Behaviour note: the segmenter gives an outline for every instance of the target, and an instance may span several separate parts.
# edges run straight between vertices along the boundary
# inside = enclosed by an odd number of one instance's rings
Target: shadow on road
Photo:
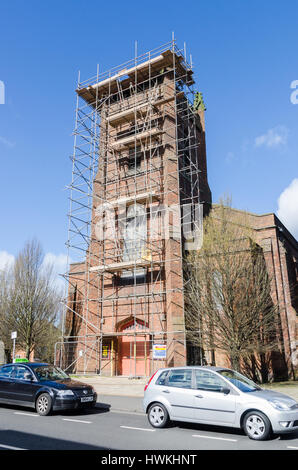
[[[62,416],[67,415],[67,416],[71,415],[86,414],[101,414],[106,413],[110,411],[111,405],[106,403],[97,403],[94,408],[82,408],[66,410],[59,410],[53,411],[48,416],[57,416],[61,415]],[[23,407],[4,404],[6,405],[1,404],[1,408],[11,410],[17,412],[37,414],[34,408],[28,407],[29,408]]]
[[[203,431],[217,433],[223,433],[228,435],[241,436],[246,436],[242,429],[211,425],[199,424],[190,423],[182,422],[175,422],[173,421],[171,425],[174,427],[182,429],[187,429],[192,430],[197,432],[199,431]],[[269,440],[274,440],[279,439],[284,441],[298,439],[298,431],[294,431],[294,432],[282,434],[273,434]]]
[[[60,415],[62,416],[67,415],[67,416],[71,415],[75,416],[76,415],[87,415],[102,414],[107,413],[110,411],[111,405],[106,403],[97,403],[95,407],[89,408],[80,408],[68,410],[64,410],[54,411],[50,414],[55,415]]]
[[[225,434],[238,436],[241,435],[245,435],[243,431],[240,429],[221,426],[210,425],[200,424],[181,422],[176,421],[178,422],[173,421],[171,425],[176,427],[176,428],[193,430],[194,431],[203,431],[217,433],[225,433]]]
[[[291,440],[298,439],[298,431],[293,431],[295,432],[282,434],[279,435],[281,440],[285,441],[287,440]]]
[[[59,439],[26,432],[11,430],[4,430],[0,432],[0,440],[1,448],[4,449],[7,445],[7,450],[11,450],[12,448],[16,448],[30,450],[107,450],[107,447],[95,446],[65,439]]]

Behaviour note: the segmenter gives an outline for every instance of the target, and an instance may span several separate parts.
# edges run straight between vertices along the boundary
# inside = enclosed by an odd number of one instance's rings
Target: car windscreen
[[[69,376],[59,368],[54,366],[48,365],[44,366],[39,366],[34,368],[34,372],[39,381],[46,381],[51,380],[49,381],[62,380],[69,379]]]
[[[261,387],[260,387],[251,380],[239,373],[235,371],[231,370],[221,370],[217,372],[220,374],[228,380],[241,391],[244,392],[250,392],[258,390],[261,390]]]

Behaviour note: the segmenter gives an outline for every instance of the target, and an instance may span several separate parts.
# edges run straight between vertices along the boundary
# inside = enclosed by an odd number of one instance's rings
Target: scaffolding
[[[202,219],[205,208],[211,201],[210,191],[207,183],[204,126],[204,106],[200,94],[195,91],[192,64],[187,63],[185,50],[177,49],[175,38],[170,42],[103,73],[98,72],[91,79],[77,82],[77,97],[69,204],[67,245],[69,266],[65,275],[68,285],[68,294],[65,304],[62,340],[56,346],[56,360],[65,370],[114,375],[149,375],[164,364],[185,363],[186,346],[184,322],[183,278],[183,257],[185,251],[195,244],[202,229]],[[156,344],[163,353],[160,358],[156,352]]]

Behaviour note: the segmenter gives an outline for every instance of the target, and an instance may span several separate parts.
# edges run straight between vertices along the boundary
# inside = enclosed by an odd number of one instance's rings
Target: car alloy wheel
[[[44,416],[48,415],[51,411],[52,401],[50,395],[47,393],[43,393],[37,398],[36,403],[36,410],[39,415]]]
[[[244,422],[244,430],[247,435],[250,439],[257,440],[265,440],[270,436],[271,432],[271,425],[269,420],[263,413],[259,412],[251,412],[246,415]]]
[[[169,416],[167,411],[163,404],[157,403],[153,403],[150,407],[148,411],[148,419],[150,423],[153,427],[161,428],[166,426],[167,425],[169,420]]]

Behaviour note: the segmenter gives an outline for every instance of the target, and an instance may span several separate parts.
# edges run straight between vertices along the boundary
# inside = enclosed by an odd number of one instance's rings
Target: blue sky
[[[75,88],[79,69],[83,80],[95,75],[97,63],[102,71],[133,58],[136,39],[139,55],[171,40],[173,30],[179,47],[186,42],[187,54],[192,53],[197,88],[203,93],[206,104],[206,133],[209,182],[215,203],[223,194],[230,194],[234,207],[258,213],[277,212],[293,233],[298,237],[298,105],[291,102],[291,83],[298,79],[298,31],[297,27],[298,1],[250,0],[200,0],[184,2],[173,0],[144,2],[115,0],[111,2],[74,0],[12,1],[1,3],[0,20],[0,79],[5,85],[5,104],[0,104],[1,217],[0,250],[3,256],[15,256],[26,240],[37,236],[46,252],[63,264],[67,231],[68,192],[64,188],[71,180],[71,163],[68,156],[72,154],[75,101]]]

